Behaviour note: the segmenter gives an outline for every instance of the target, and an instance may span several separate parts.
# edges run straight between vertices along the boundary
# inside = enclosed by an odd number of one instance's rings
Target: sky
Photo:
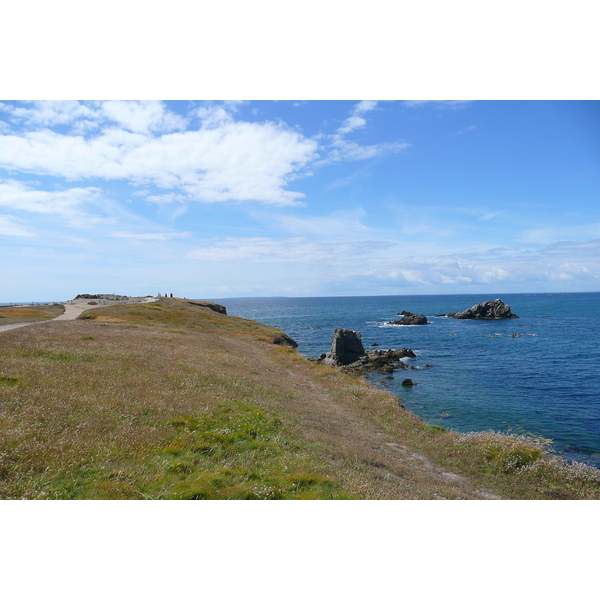
[[[0,106],[0,245],[3,279],[0,302],[64,300],[81,293],[161,294],[199,298],[266,296],[309,296],[600,291],[600,101],[378,101],[374,100],[234,101],[67,101],[1,101]]]

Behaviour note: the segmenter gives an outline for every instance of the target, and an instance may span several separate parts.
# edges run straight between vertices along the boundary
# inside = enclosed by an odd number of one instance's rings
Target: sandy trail
[[[5,325],[0,325],[0,332],[6,331],[9,330],[16,328],[22,327],[35,324],[36,323],[30,322],[26,322],[22,323],[18,323]]]

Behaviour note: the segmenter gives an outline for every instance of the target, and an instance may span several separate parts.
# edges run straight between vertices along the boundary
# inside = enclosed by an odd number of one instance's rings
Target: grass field
[[[249,320],[221,314],[174,298],[154,303],[96,308],[75,321],[48,322],[0,333],[0,498],[114,499],[361,499],[600,498],[600,471],[581,465],[569,465],[545,450],[546,441],[488,433],[463,435],[427,424],[404,409],[395,396],[334,369],[307,361],[291,347],[272,344],[281,331]]]
[[[64,311],[64,306],[60,304],[54,304],[52,305],[35,305],[24,307],[0,307],[0,325],[6,325],[23,322],[36,322],[49,320],[60,316]]]

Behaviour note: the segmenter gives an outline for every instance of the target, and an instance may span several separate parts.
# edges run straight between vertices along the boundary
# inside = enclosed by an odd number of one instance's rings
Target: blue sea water
[[[330,350],[334,329],[340,327],[360,331],[366,350],[375,342],[382,349],[408,347],[415,351],[418,357],[407,362],[417,370],[395,372],[393,381],[380,374],[369,375],[374,384],[386,387],[402,399],[407,409],[428,421],[461,432],[492,430],[511,433],[530,433],[552,439],[554,448],[567,458],[600,467],[600,293],[559,294],[508,294],[500,296],[520,318],[500,321],[458,320],[434,315],[459,311],[498,296],[479,295],[216,299],[232,314],[279,327],[299,343],[298,352],[314,358]],[[431,324],[420,326],[389,326],[386,322],[398,319],[397,314],[403,310],[426,315]],[[418,385],[410,388],[401,387],[401,381],[408,376]]]

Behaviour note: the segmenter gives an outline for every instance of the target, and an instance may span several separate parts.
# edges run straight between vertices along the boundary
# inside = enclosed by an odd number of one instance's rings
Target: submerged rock
[[[495,300],[491,300],[474,306],[457,313],[448,313],[447,316],[452,318],[461,319],[475,319],[484,320],[503,319],[520,318],[511,312],[510,306],[506,304],[500,299]]]

